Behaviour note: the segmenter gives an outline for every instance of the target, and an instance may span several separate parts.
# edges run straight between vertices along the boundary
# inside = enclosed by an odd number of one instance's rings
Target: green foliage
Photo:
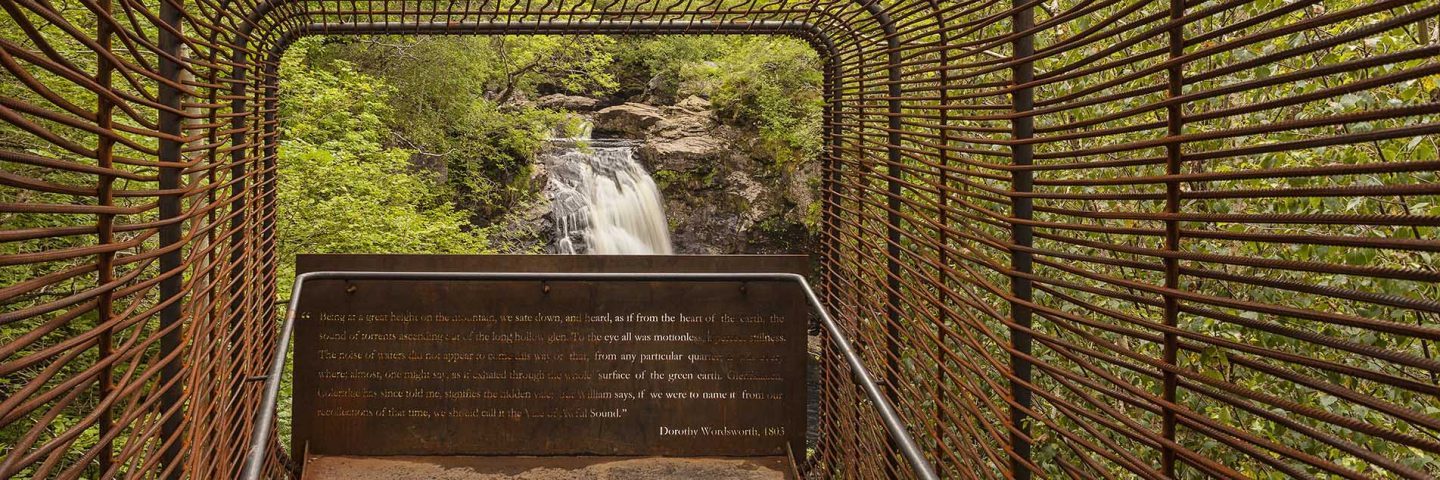
[[[279,150],[278,245],[284,270],[280,284],[287,287],[293,271],[293,256],[298,253],[474,253],[483,249],[484,237],[473,229],[465,213],[446,200],[431,178],[413,171],[411,159],[415,151],[383,145],[392,88],[338,60],[328,70],[306,69],[301,63],[309,43],[302,43],[286,56],[282,69],[282,137]]]
[[[471,213],[471,222],[484,225],[524,201],[535,190],[529,183],[530,164],[546,138],[567,118],[556,112],[530,107],[519,101],[547,90],[596,95],[612,92],[617,82],[605,69],[612,61],[608,53],[613,41],[605,37],[526,36],[522,37],[389,37],[325,41],[305,52],[305,63],[313,69],[337,71],[352,65],[390,87],[386,125],[390,133],[382,142],[416,150],[416,165],[434,171],[458,207]]]
[[[639,87],[636,91],[626,93],[639,93],[647,87],[654,87],[652,93],[661,98],[674,100],[680,94],[681,84],[696,77],[693,70],[705,68],[733,48],[735,38],[718,36],[666,36],[662,37],[639,37],[623,38],[617,43],[612,74],[628,85]],[[713,88],[700,89],[698,93],[693,86],[688,89],[695,93],[708,95]]]
[[[549,91],[600,96],[615,92],[623,85],[644,85],[655,76],[663,95],[696,95],[711,98],[724,121],[759,133],[761,150],[783,168],[815,157],[819,152],[820,97],[819,58],[803,43],[789,38],[671,37],[615,40],[604,36],[582,37],[530,36],[526,37],[383,37],[310,40],[293,66],[340,75],[369,74],[384,92],[355,92],[360,95],[383,93],[388,108],[375,110],[386,128],[372,130],[386,133],[374,142],[415,151],[410,160],[415,168],[435,175],[446,196],[477,225],[488,225],[526,201],[540,189],[530,184],[532,161],[551,133],[563,127],[568,116],[531,106],[525,100]],[[333,115],[345,108],[325,107]]]
[[[820,60],[813,50],[800,41],[786,38],[763,38],[743,42],[716,62],[715,73],[719,80],[711,99],[720,114],[730,122],[758,129],[765,149],[781,164],[814,160],[821,151],[821,123],[822,101]]]
[[[1298,173],[1307,168],[1423,161],[1434,157],[1435,136],[1401,136],[1368,141],[1303,144],[1350,134],[1434,125],[1433,113],[1285,129],[1275,125],[1414,107],[1440,99],[1433,75],[1408,80],[1400,74],[1431,65],[1434,59],[1411,60],[1346,71],[1332,67],[1415,49],[1423,44],[1413,24],[1299,55],[1285,55],[1286,50],[1327,42],[1400,14],[1396,10],[1216,50],[1224,39],[1195,43],[1193,52],[1216,49],[1184,63],[1183,134],[1214,137],[1180,143],[1180,174],[1236,175],[1179,184],[1187,196],[1176,207],[1185,214],[1240,217],[1230,221],[1179,222],[1182,277],[1176,288],[1207,299],[1180,301],[1178,366],[1208,379],[1227,382],[1243,393],[1274,396],[1263,400],[1207,394],[1210,387],[1180,387],[1176,402],[1206,419],[1354,470],[1367,477],[1395,478],[1378,465],[1340,450],[1302,429],[1355,442],[1363,449],[1434,475],[1440,468],[1435,454],[1346,428],[1310,412],[1321,412],[1410,436],[1433,439],[1434,431],[1335,393],[1356,394],[1434,418],[1440,411],[1436,397],[1374,380],[1380,376],[1434,384],[1431,374],[1366,353],[1380,351],[1414,360],[1434,357],[1428,340],[1330,319],[1433,325],[1435,316],[1418,310],[1345,297],[1437,298],[1434,283],[1382,278],[1360,271],[1327,273],[1350,267],[1433,272],[1437,259],[1424,249],[1355,247],[1337,243],[1336,239],[1435,239],[1435,227],[1395,225],[1381,215],[1422,215],[1438,203],[1434,195],[1357,194],[1345,196],[1271,194],[1314,188],[1434,185],[1434,171],[1333,175]],[[1034,248],[1056,254],[1033,271],[1055,288],[1036,289],[1035,304],[1055,310],[1036,317],[1033,328],[1063,345],[1095,346],[1122,361],[1084,358],[1099,369],[1086,373],[1065,347],[1035,348],[1039,360],[1098,380],[1101,374],[1154,394],[1164,390],[1163,379],[1124,364],[1132,358],[1164,359],[1164,345],[1128,331],[1167,318],[1161,293],[1130,287],[1166,285],[1161,263],[1165,222],[1124,218],[1132,212],[1161,212],[1166,199],[1074,199],[1078,197],[1164,192],[1164,185],[1143,180],[1167,175],[1165,145],[1147,143],[1166,136],[1164,103],[1164,56],[1144,57],[1166,49],[1166,37],[1156,36],[1118,50],[1108,41],[1062,48],[1036,59],[1036,75],[1046,76],[1096,65],[1116,66],[1035,86],[1036,101],[1048,112],[1035,115],[1037,163],[1049,168],[1035,172],[1036,183],[1055,197],[1034,199],[1035,219],[1053,227],[1038,228]],[[949,119],[949,132],[923,120],[905,128],[917,138],[949,138],[966,161],[1006,162],[1007,151],[968,138],[1005,139],[1011,125],[1001,117],[963,112],[1009,109],[1006,95],[966,95],[1013,82],[1010,71],[961,67],[922,74],[954,86],[947,106],[921,93],[911,97]],[[1069,387],[1057,376],[1036,375],[1036,385],[1057,397],[1036,401],[1036,410],[1056,425],[1034,424],[1036,461],[1052,476],[1067,476],[1059,463],[1083,461],[1060,430],[1136,452],[1143,462],[1159,463],[1159,452],[1116,432],[1084,431],[1096,424],[1059,409],[1060,400],[1085,406],[1087,393],[1111,403],[1096,390]],[[1186,32],[1207,32],[1234,27],[1233,38],[1285,28],[1356,7],[1364,2],[1325,2],[1324,6],[1277,14],[1284,2],[1264,0],[1196,21]],[[1113,13],[1122,29],[1162,10],[1125,11],[1108,7],[1066,22],[1043,15],[1086,3],[1066,0],[1037,11],[1037,23],[1057,22],[1036,34],[1036,45],[1058,45],[1083,34]],[[1281,476],[1271,465],[1211,435],[1181,427],[1178,442],[1223,465],[1260,479]],[[1010,209],[1005,203],[967,200],[1012,187],[1008,180],[968,174],[954,184],[953,207],[966,216]],[[1008,253],[968,239],[948,240],[979,263],[1008,261]],[[1322,214],[1375,219],[1353,225],[1263,222],[1258,217],[1316,218]],[[1152,427],[1162,422],[1154,412],[1113,401],[1120,418]],[[947,221],[983,237],[1008,238],[1007,229],[953,217]],[[906,198],[927,205],[946,198],[917,189],[905,192]],[[1269,85],[1258,81],[1324,69],[1332,72]],[[1205,478],[1200,472],[1182,465],[1178,478]],[[1010,280],[981,272],[983,282],[1002,286]],[[953,65],[970,61],[952,57],[922,60]],[[1288,262],[1285,267],[1253,267],[1259,261]],[[906,240],[901,248],[924,249],[925,243]],[[997,301],[988,305],[1003,314],[1009,306]],[[929,167],[916,161],[906,166],[921,172]],[[1323,477],[1328,474],[1301,467],[1302,473]],[[1278,357],[1307,358],[1303,366]],[[1298,309],[1292,313],[1276,313],[1272,306]],[[1348,369],[1364,369],[1369,378],[1353,375]],[[1315,380],[1298,383],[1281,374]],[[1203,81],[1193,77],[1224,70]],[[912,181],[934,182],[918,174]]]
[[[99,277],[85,266],[95,262],[96,255],[76,255],[41,261],[32,259],[0,265],[0,288],[7,290],[3,300],[5,314],[42,306],[43,312],[0,323],[0,346],[9,349],[5,362],[39,361],[0,376],[0,399],[17,402],[5,413],[12,418],[0,427],[0,454],[18,460],[17,446],[62,445],[51,472],[81,465],[83,454],[98,445],[99,430],[90,414],[99,400],[92,382],[65,385],[96,365],[100,351],[84,346],[55,349],[96,332],[99,316],[90,305],[80,302],[58,309],[43,306],[95,290]],[[96,234],[85,232],[95,226],[99,215],[6,209],[0,216],[0,231],[11,233],[65,228],[79,233],[66,234],[22,235],[0,242],[0,257],[20,260],[21,256],[91,247],[98,243]],[[0,203],[66,206],[96,204],[93,194],[67,192],[94,189],[97,182],[94,174],[7,160],[0,162],[6,180],[0,188]],[[6,110],[31,124],[23,128],[12,121],[0,121],[0,150],[38,156],[74,166],[94,167],[99,163],[86,154],[58,146],[35,128],[84,149],[96,149],[99,139],[93,133],[52,119]],[[96,93],[58,73],[22,60],[12,63],[0,77],[0,97],[42,109],[56,109],[58,104],[11,73],[20,69],[65,103],[87,108],[99,102]],[[20,7],[0,16],[0,35],[12,50],[36,51],[38,45],[11,15],[22,15],[53,52],[80,72],[95,71],[97,64],[93,50],[50,22]],[[122,132],[114,149],[117,155],[144,158],[134,147],[154,148],[154,139]],[[63,17],[65,21],[93,32],[97,20],[81,6],[75,4]],[[68,406],[54,400],[25,407],[40,392],[54,391],[76,395]],[[116,223],[155,221],[153,210],[129,215],[116,215]],[[131,208],[153,202],[152,198],[114,198],[113,205]],[[37,477],[38,462],[15,472],[13,478],[23,480]],[[157,188],[154,182],[135,180],[115,182],[123,188]],[[99,478],[93,460],[77,470],[87,478]],[[159,241],[140,238],[133,250],[153,250]],[[49,283],[35,284],[34,280],[67,272],[80,272]],[[118,124],[135,125],[135,121],[122,113],[114,116]],[[145,265],[141,263],[115,267],[122,274]],[[134,241],[135,235],[121,232],[116,241]],[[135,93],[124,85],[115,85],[116,90]],[[119,170],[144,170],[118,165]]]
[[[398,89],[392,100],[399,111],[413,111],[417,108],[462,109],[477,96],[500,103],[544,91],[561,91],[574,94],[603,95],[613,91],[618,84],[608,68],[612,61],[610,52],[615,42],[605,36],[505,36],[483,37],[457,36],[385,36],[358,38],[330,38],[306,54],[309,60],[322,68],[336,59],[355,63],[362,71],[373,73]]]
[[[550,111],[526,107],[508,109],[484,99],[472,102],[469,108],[448,122],[415,122],[418,130],[426,127],[417,124],[427,123],[441,127],[435,130],[415,132],[416,142],[441,151],[438,155],[446,170],[445,181],[455,201],[462,207],[474,213],[477,222],[493,218],[505,212],[535,190],[528,182],[532,161],[557,123],[563,120],[563,115]]]
[[[782,166],[815,159],[821,151],[821,126],[823,101],[821,63],[819,56],[805,43],[788,37],[763,37],[676,36],[625,40],[615,58],[617,69],[644,68],[655,81],[653,94],[661,98],[675,99],[693,95],[709,98],[723,120],[733,125],[758,130],[762,143],[761,148]]]

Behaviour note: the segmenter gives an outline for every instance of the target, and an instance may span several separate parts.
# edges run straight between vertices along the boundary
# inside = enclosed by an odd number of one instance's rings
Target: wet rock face
[[[715,160],[723,160],[729,153],[726,142],[716,138],[707,136],[697,136],[693,137],[684,137],[673,140],[658,139],[654,141],[647,141],[640,151],[641,157],[646,160],[647,165],[657,169],[684,170],[693,169],[700,161]]]
[[[580,112],[587,112],[592,111],[600,106],[600,101],[596,99],[587,97],[561,94],[553,94],[541,97],[536,100],[536,106],[541,108],[565,110]]]
[[[610,135],[628,138],[642,138],[650,128],[664,118],[656,107],[634,103],[626,103],[598,110],[594,117],[595,134],[602,136]]]
[[[548,211],[544,216],[544,230],[549,241],[546,250],[550,253],[572,253],[588,251],[589,246],[583,233],[589,226],[589,215],[577,215],[576,212],[582,212],[589,207],[586,199],[572,186],[582,184],[589,173],[585,165],[579,162],[559,162],[541,161],[549,168],[554,168],[545,184],[543,197],[549,199]],[[559,152],[547,152],[543,155],[559,155]],[[554,163],[553,167],[547,165]]]
[[[760,148],[757,134],[724,124],[717,119],[708,100],[693,96],[662,106],[628,102],[594,111],[604,101],[556,94],[537,99],[539,105],[577,112],[591,120],[595,139],[586,143],[597,148],[620,138],[634,145],[634,157],[660,190],[674,254],[808,253],[814,251],[816,236],[806,225],[807,217],[815,218],[818,211],[819,163],[815,161],[781,167]],[[514,209],[491,229],[492,249],[508,252],[555,252],[557,244],[568,243],[573,251],[590,252],[589,240],[574,233],[589,228],[588,219],[555,214],[581,210],[576,196],[560,190],[551,179],[570,180],[558,183],[577,184],[579,163],[545,161],[564,152],[549,149],[533,162],[530,184],[534,190],[533,200]]]
[[[634,157],[634,145],[627,141],[605,140],[556,140],[541,156],[550,173],[544,193],[552,202],[548,226],[553,233],[549,252],[565,254],[587,253],[606,254],[673,254],[665,215],[663,198],[652,178]]]
[[[627,103],[600,110],[594,118],[596,133],[642,141],[636,155],[663,192],[676,254],[804,253],[811,252],[815,239],[803,223],[817,197],[819,168],[815,162],[781,169],[759,149],[757,135],[719,123],[707,100],[692,96],[666,107]]]

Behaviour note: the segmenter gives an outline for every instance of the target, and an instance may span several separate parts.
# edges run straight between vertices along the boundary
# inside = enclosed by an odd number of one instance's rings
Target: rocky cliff
[[[759,147],[756,133],[719,122],[706,99],[691,96],[668,106],[629,102],[605,107],[602,102],[584,97],[553,95],[536,100],[543,107],[573,111],[592,120],[595,139],[626,139],[638,142],[637,158],[660,188],[676,254],[810,253],[816,238],[810,227],[818,218],[819,165],[815,161],[781,167]],[[509,251],[546,251],[558,224],[548,200],[550,192],[537,192],[538,201],[516,210],[491,233],[497,247]],[[539,188],[548,184],[545,162],[537,162],[531,184]]]
[[[797,253],[811,251],[814,237],[806,226],[818,211],[819,164],[810,162],[788,168],[780,166],[759,149],[756,134],[718,122],[707,100],[691,96],[672,105],[658,106],[629,102],[598,110],[593,116],[596,137],[618,137],[640,141],[639,159],[662,189],[676,253],[701,254],[772,253]]]

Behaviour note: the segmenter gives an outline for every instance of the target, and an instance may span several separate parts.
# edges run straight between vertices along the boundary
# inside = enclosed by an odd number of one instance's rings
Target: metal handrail
[[[688,281],[693,282],[770,281],[793,282],[801,286],[809,303],[849,366],[852,374],[878,412],[887,432],[918,478],[925,480],[938,479],[932,465],[928,462],[889,400],[885,397],[842,330],[825,308],[805,278],[792,273],[599,273],[517,272],[383,272],[361,271],[318,271],[298,275],[290,297],[276,352],[266,379],[264,400],[253,427],[252,438],[241,480],[259,480],[272,434],[282,376],[285,366],[300,296],[305,282],[309,280],[484,281]]]

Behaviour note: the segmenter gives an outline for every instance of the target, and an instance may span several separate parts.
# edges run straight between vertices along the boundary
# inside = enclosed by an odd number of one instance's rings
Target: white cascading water
[[[549,178],[546,192],[550,197],[556,236],[551,248],[555,253],[628,254],[673,254],[661,193],[654,181],[635,159],[633,145],[624,141],[606,140],[590,141],[588,124],[581,138],[552,140],[551,152],[545,155]]]

